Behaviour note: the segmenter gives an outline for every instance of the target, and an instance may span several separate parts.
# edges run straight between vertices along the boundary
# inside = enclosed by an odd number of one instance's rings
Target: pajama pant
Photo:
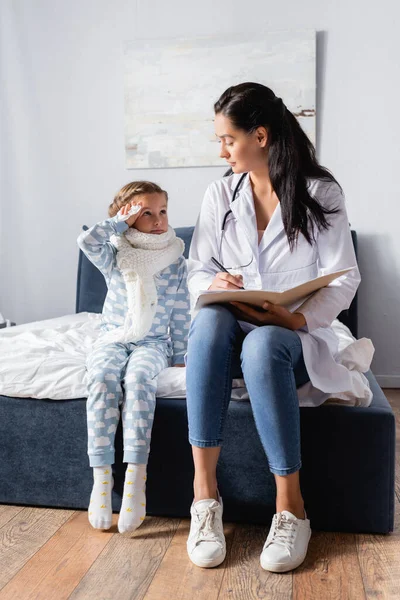
[[[162,344],[109,343],[95,350],[88,356],[87,363],[88,396],[87,403],[88,449],[89,463],[91,467],[111,465],[115,462],[115,451],[114,442],[122,404],[123,443],[124,447],[123,462],[130,463],[147,464],[150,447],[151,434],[156,403],[157,377],[161,370],[168,367],[169,348]]]

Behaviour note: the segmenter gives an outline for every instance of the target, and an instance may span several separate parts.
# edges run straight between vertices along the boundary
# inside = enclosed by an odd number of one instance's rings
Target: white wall
[[[282,29],[315,28],[318,32],[317,67],[318,152],[321,163],[332,170],[345,190],[350,222],[359,235],[359,259],[362,281],[359,289],[360,335],[372,338],[376,351],[372,367],[382,386],[400,386],[400,322],[398,310],[400,258],[398,169],[400,156],[398,117],[400,39],[396,28],[400,12],[396,0],[368,3],[361,0],[338,0],[331,2],[316,0],[278,2],[267,0],[192,3],[185,0],[113,0],[34,0],[2,0],[0,11],[0,118],[1,234],[0,311],[19,324],[74,312],[77,257],[76,239],[82,223],[91,224],[103,217],[115,191],[134,178],[154,179],[170,192],[170,224],[177,226],[194,224],[206,184],[223,174],[224,167],[129,171],[124,168],[122,41],[128,39],[167,38],[228,33],[240,39],[240,32],[255,33]]]

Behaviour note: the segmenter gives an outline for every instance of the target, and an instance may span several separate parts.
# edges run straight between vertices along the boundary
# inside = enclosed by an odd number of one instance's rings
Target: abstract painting
[[[222,166],[226,163],[219,156],[213,124],[214,117],[213,105],[225,89],[232,85],[244,82],[259,82],[271,88],[294,114],[313,143],[316,137],[316,116],[315,105],[316,83],[316,32],[312,30],[273,32],[255,36],[236,35],[176,40],[152,40],[132,41],[124,43],[125,130],[126,169],[217,166]]]

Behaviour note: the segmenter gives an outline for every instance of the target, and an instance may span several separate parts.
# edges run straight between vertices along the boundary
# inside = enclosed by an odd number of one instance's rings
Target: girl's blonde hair
[[[136,181],[127,184],[119,190],[115,196],[113,201],[109,206],[108,211],[109,217],[114,217],[122,207],[129,203],[134,197],[143,194],[161,193],[165,194],[166,200],[168,203],[168,193],[156,184],[148,181]]]

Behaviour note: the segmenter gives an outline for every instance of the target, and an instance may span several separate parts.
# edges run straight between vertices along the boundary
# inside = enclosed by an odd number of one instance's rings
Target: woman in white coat
[[[357,389],[349,371],[335,361],[338,343],[331,324],[341,311],[349,307],[360,281],[342,190],[330,172],[318,164],[313,146],[294,116],[270,89],[260,84],[245,83],[227,89],[214,106],[216,135],[221,144],[220,156],[230,164],[233,174],[212,183],[207,189],[190,247],[188,283],[193,303],[201,290],[250,289],[285,290],[320,275],[349,267],[353,269],[310,297],[287,308],[269,304],[259,311],[243,303],[205,306],[194,315],[189,335],[186,370],[189,435],[195,466],[194,493],[187,550],[191,561],[202,567],[215,567],[225,559],[226,550],[222,521],[223,504],[217,486],[216,467],[223,439],[223,428],[231,393],[232,377],[240,377],[240,368],[247,387],[256,425],[270,469],[276,480],[276,512],[260,557],[261,566],[266,570],[281,572],[296,568],[305,560],[311,534],[299,483],[300,457],[300,419],[297,389],[308,382],[315,392],[312,405],[319,405],[332,393]],[[229,272],[223,272],[214,266],[211,257],[216,258]]]

